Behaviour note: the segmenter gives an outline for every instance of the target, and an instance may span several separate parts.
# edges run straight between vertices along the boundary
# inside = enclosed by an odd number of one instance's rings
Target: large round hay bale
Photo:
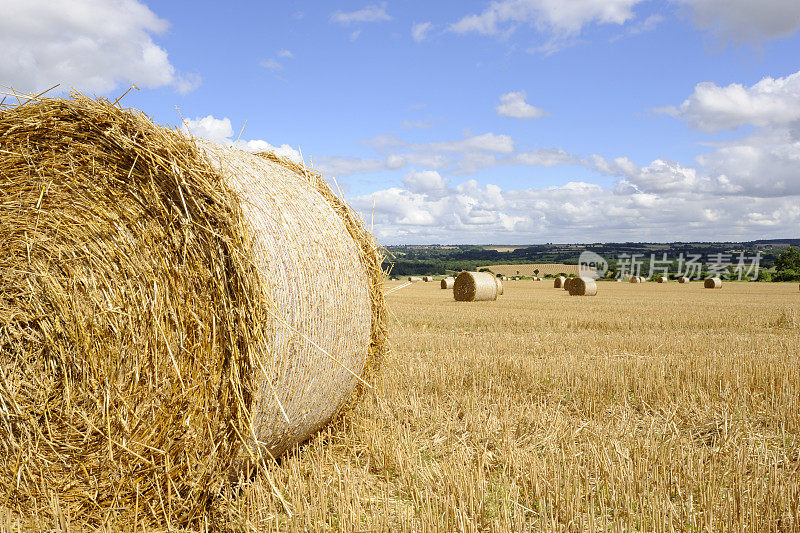
[[[455,280],[453,277],[447,277],[442,279],[440,285],[442,290],[443,289],[452,289],[454,284]]]
[[[629,281],[629,283],[641,283],[642,281],[641,277],[639,276],[632,276]]]
[[[554,279],[554,288],[563,288],[563,285],[567,278],[566,278],[562,276],[559,276]]]
[[[691,279],[685,276],[681,276],[678,278],[678,282],[682,284],[689,283]]]
[[[418,282],[423,281],[423,277],[411,276],[407,278],[408,281],[413,282]]]
[[[665,283],[669,282],[669,278],[666,276],[660,276],[657,281],[659,282],[657,283]]]
[[[431,282],[433,281],[433,277],[429,276],[423,276],[422,279],[423,282]]]
[[[455,279],[453,290],[455,301],[478,301],[497,300],[499,289],[499,282],[495,276],[488,272],[471,272],[463,271]]]
[[[495,281],[497,285],[497,293],[498,295],[502,295],[503,293],[503,284],[500,278],[495,277]]]
[[[569,291],[569,288],[571,284],[575,278],[572,278],[570,277],[565,279],[562,285],[562,287],[565,291]]]
[[[577,278],[573,278],[573,280],[570,284],[569,291],[569,295],[592,296],[597,295],[597,284],[592,278],[582,277]]]
[[[722,287],[722,280],[718,277],[713,277],[705,279],[704,284],[704,288],[718,289]]]
[[[78,95],[71,99],[43,99],[0,111],[0,406],[0,488],[5,504],[27,514],[57,509],[65,516],[96,523],[111,515],[185,527],[204,520],[241,459],[267,452],[275,457],[313,434],[353,402],[362,379],[370,374],[385,347],[385,323],[381,263],[376,244],[353,211],[331,192],[319,175],[271,154],[255,155],[195,140],[179,132],[156,126],[145,115]]]

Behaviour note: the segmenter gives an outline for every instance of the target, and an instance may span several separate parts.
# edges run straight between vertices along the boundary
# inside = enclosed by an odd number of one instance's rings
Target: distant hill
[[[400,276],[456,273],[462,270],[477,270],[479,266],[492,265],[551,264],[577,265],[581,251],[592,251],[606,258],[612,267],[619,256],[637,254],[645,267],[649,267],[651,255],[658,261],[665,256],[677,266],[678,257],[701,256],[704,260],[718,254],[729,255],[734,263],[740,254],[750,257],[761,254],[761,268],[768,268],[772,266],[776,257],[788,246],[800,246],[800,239],[770,239],[742,242],[609,243],[512,245],[420,245],[386,246],[389,256],[384,266],[392,266],[392,274]]]

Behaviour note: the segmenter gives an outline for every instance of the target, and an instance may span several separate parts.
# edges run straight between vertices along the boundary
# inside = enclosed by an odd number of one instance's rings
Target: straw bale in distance
[[[406,279],[411,282],[418,282],[424,280],[420,277],[415,276],[411,276]]]
[[[704,288],[718,289],[722,287],[722,280],[718,277],[713,277],[705,279],[704,284]]]
[[[451,277],[447,277],[442,279],[440,283],[441,289],[452,289],[455,281],[455,278]]]
[[[688,283],[690,282],[690,278],[689,278],[685,276],[680,276],[678,279],[679,283],[683,284]]]
[[[433,280],[434,279],[430,276],[423,276],[422,281],[425,282],[432,282]]]
[[[637,276],[632,276],[629,281],[631,283],[640,283],[642,282],[641,277]]]
[[[665,276],[660,276],[658,279],[658,283],[665,283],[669,282],[669,278]]]
[[[597,294],[597,284],[592,278],[582,277],[574,278],[569,287],[569,295],[589,296],[593,296]]]
[[[563,285],[566,280],[566,278],[562,276],[559,276],[554,279],[554,288],[563,288]]]
[[[464,271],[459,274],[455,280],[453,289],[454,293],[454,297],[456,301],[487,301],[496,300],[498,296],[498,283],[494,275],[488,272],[470,272]]]
[[[54,498],[65,517],[95,525],[113,512],[118,518],[136,512],[140,520],[188,527],[206,520],[217,496],[230,483],[231,467],[244,454],[258,454],[263,449],[275,455],[312,434],[353,402],[358,376],[369,377],[385,348],[386,320],[382,290],[384,276],[375,242],[349,207],[332,194],[319,175],[271,154],[255,155],[199,142],[177,131],[156,126],[142,113],[123,110],[108,102],[74,95],[73,99],[42,99],[0,111],[0,401],[5,412],[0,429],[0,487],[5,503],[22,513],[46,512]]]
[[[500,278],[499,278],[495,276],[495,281],[497,285],[497,291],[498,295],[502,295],[503,293],[503,284]]]

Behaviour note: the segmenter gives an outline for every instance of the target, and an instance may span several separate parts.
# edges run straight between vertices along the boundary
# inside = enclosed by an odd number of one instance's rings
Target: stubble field
[[[243,530],[370,531],[790,531],[800,529],[800,295],[796,284],[726,283],[721,290],[704,290],[701,285],[600,283],[597,297],[571,297],[548,282],[505,282],[505,294],[496,302],[459,303],[436,283],[416,283],[387,296],[392,310],[391,329],[392,351],[360,408],[270,468],[269,473],[243,489],[223,518]]]

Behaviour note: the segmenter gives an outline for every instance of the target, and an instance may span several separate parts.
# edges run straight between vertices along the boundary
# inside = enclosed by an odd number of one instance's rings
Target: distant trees
[[[800,249],[790,246],[779,255],[774,264],[776,272],[771,278],[775,281],[796,281],[800,280]]]

